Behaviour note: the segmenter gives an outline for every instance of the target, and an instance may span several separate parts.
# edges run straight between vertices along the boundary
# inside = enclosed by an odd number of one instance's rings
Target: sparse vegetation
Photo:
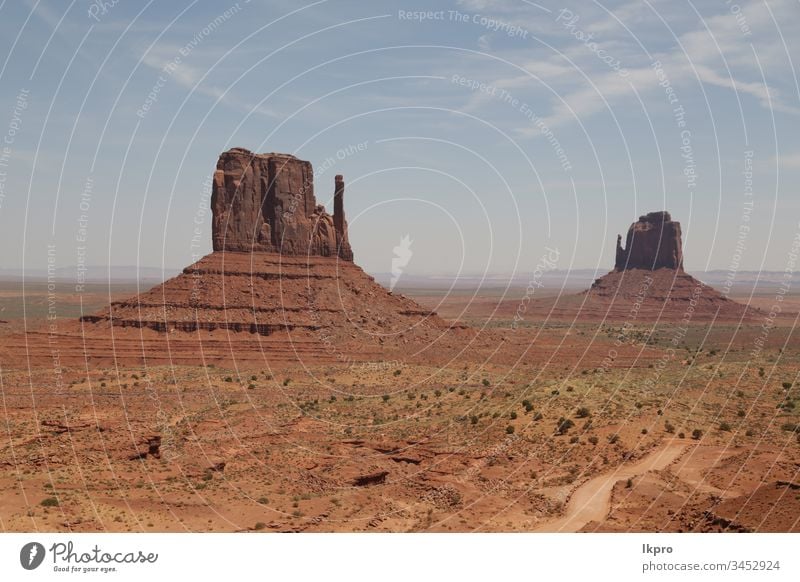
[[[570,419],[564,417],[560,417],[557,422],[556,429],[557,434],[562,435],[566,434],[570,428],[574,427],[574,422]]]

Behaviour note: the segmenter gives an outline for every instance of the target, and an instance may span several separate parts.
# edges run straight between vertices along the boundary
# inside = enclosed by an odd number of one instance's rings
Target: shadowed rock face
[[[680,222],[672,221],[669,212],[663,211],[649,213],[640,217],[638,221],[632,224],[628,230],[625,247],[621,245],[621,235],[617,240],[615,271],[622,271],[632,269],[640,269],[653,270],[661,268],[665,268],[683,271],[683,263],[682,244]]]
[[[328,215],[323,206],[315,203],[312,164],[287,154],[255,154],[243,148],[234,148],[222,154],[218,161],[212,188],[211,206],[213,215],[212,240],[214,251],[249,252],[253,251],[272,252],[288,255],[336,256],[347,261],[354,260],[349,243],[343,204],[344,180],[338,175],[334,186],[337,204],[334,217]]]

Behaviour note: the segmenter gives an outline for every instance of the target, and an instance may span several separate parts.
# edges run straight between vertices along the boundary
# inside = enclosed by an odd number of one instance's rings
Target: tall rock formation
[[[332,217],[315,201],[312,164],[287,154],[270,153],[257,154],[241,148],[233,148],[219,157],[212,187],[211,207],[213,212],[212,241],[214,251],[250,252],[254,251],[279,253],[283,255],[303,255],[337,257],[349,261],[354,260],[348,239],[343,207],[344,186],[341,176],[337,176],[335,194],[339,212]]]
[[[660,211],[640,216],[638,221],[630,225],[627,235],[624,249],[621,243],[621,235],[617,239],[615,271],[622,271],[632,269],[654,270],[664,268],[683,271],[683,257],[680,222],[672,221],[670,212]]]
[[[595,280],[590,289],[579,296],[580,301],[574,301],[569,297],[550,307],[548,313],[586,320],[623,321],[648,325],[655,321],[680,321],[686,324],[701,321],[739,321],[758,316],[758,311],[729,299],[684,271],[680,223],[672,220],[669,212],[661,211],[642,215],[628,230],[625,249],[621,243],[621,236],[618,236],[615,266],[611,272]]]
[[[407,297],[390,293],[354,263],[348,238],[344,207],[344,180],[340,174],[335,177],[334,216],[315,203],[312,164],[287,154],[255,154],[239,147],[221,154],[214,177],[211,204],[213,215],[213,252],[185,269],[181,274],[132,298],[112,302],[109,307],[96,314],[81,316],[84,327],[101,332],[106,326],[181,335],[195,359],[198,352],[192,338],[217,342],[216,333],[235,334],[248,351],[254,348],[241,338],[248,335],[271,336],[269,342],[256,345],[272,358],[313,357],[315,362],[342,362],[352,358],[379,358],[384,349],[408,352],[407,341],[431,341],[451,326]]]

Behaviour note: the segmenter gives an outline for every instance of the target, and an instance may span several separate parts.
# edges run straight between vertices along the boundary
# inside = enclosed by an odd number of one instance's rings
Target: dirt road
[[[631,478],[651,470],[660,470],[665,468],[677,458],[687,447],[686,443],[676,442],[669,442],[635,463],[621,465],[614,472],[597,476],[579,486],[573,493],[567,505],[565,515],[542,525],[533,531],[548,532],[575,532],[579,530],[591,521],[603,521],[610,511],[611,492],[614,485],[617,481]]]

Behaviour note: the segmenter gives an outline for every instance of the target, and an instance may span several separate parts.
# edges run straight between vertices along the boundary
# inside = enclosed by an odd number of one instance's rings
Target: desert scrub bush
[[[675,432],[675,426],[669,422],[665,422],[665,429],[664,427],[665,432],[669,433],[671,434]]]
[[[232,377],[230,376],[228,376],[224,378],[224,381],[228,383],[232,383],[233,381]]]
[[[266,528],[266,524],[263,522],[257,522],[254,526],[253,528],[255,531],[259,531],[264,529]]]
[[[575,435],[573,435],[570,439],[570,444],[577,444],[579,441],[579,436]]]
[[[58,507],[60,504],[57,498],[53,497],[43,499],[40,503],[40,505],[44,507]]]
[[[590,410],[586,407],[579,407],[576,412],[576,417],[579,418],[588,418],[590,415]]]
[[[390,398],[391,397],[387,394],[383,394],[385,395],[382,395],[382,399],[384,402],[388,402]]]
[[[593,445],[597,445],[599,443],[599,439],[597,436],[593,435],[588,438],[589,443]]]
[[[613,434],[608,436],[608,440],[610,444],[614,444],[618,442],[619,442],[620,438],[619,434]]]
[[[791,382],[784,382],[783,381],[782,386],[785,390],[789,390],[793,387],[793,383]]]
[[[474,415],[473,415],[470,417],[470,421],[472,425],[473,425],[477,424],[479,420],[478,416]]]
[[[509,416],[510,416],[510,419],[513,420],[517,419],[517,413],[514,411],[512,411]]]
[[[719,430],[727,432],[731,430],[732,428],[730,424],[731,423],[725,422],[724,421],[719,424]]]
[[[556,431],[559,435],[563,435],[567,433],[570,428],[574,427],[574,422],[570,419],[564,417],[560,417],[557,423],[556,427]]]
[[[288,386],[290,384],[291,380],[291,378],[285,378],[283,382],[283,386]]]
[[[515,431],[515,427],[512,425],[508,425],[506,428],[506,433],[510,435],[514,433]]]
[[[642,428],[641,430],[641,434],[643,435],[647,435],[648,433],[648,429],[646,428]]]
[[[700,440],[701,439],[703,435],[703,431],[700,429],[694,429],[692,432],[692,439],[696,440]]]
[[[533,419],[534,421],[538,421],[543,419],[543,416],[541,412],[537,412],[534,416]]]
[[[482,381],[482,385],[485,387],[491,386],[490,385],[490,381],[489,380],[484,378]]]

